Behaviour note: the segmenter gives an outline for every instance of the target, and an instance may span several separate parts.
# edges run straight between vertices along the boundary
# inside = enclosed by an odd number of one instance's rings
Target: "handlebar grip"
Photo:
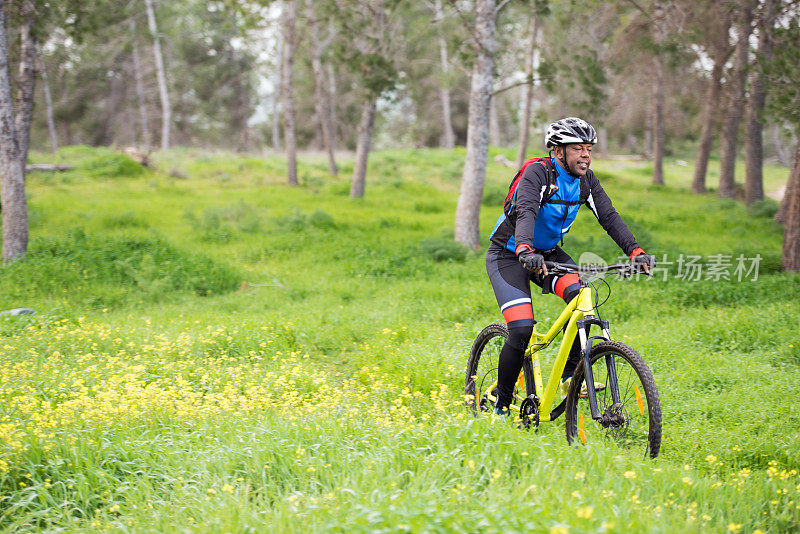
[[[544,264],[548,269],[556,269],[573,270],[577,270],[580,268],[578,265],[570,264],[566,264],[557,262],[545,261]]]

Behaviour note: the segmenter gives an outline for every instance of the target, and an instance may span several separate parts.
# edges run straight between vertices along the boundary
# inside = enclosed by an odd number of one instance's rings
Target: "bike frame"
[[[555,399],[562,374],[576,335],[580,337],[588,399],[593,419],[600,420],[603,416],[598,410],[590,358],[592,344],[596,339],[610,340],[608,321],[595,319],[592,289],[588,286],[583,286],[576,297],[568,303],[555,322],[545,334],[534,331],[528,348],[523,357],[532,359],[535,388],[541,410],[539,416],[539,421],[553,421],[563,412],[563,405],[552,412],[549,411]],[[542,383],[540,362],[537,353],[550,345],[566,324],[566,328],[555,361],[546,384]],[[609,384],[614,402],[620,402],[618,386],[615,372],[609,371]],[[588,337],[588,330],[592,324],[599,326],[603,332],[603,337]],[[613,356],[606,356],[609,370],[614,370]],[[494,382],[487,391],[493,391],[497,384]],[[509,408],[519,411],[520,407],[513,404]],[[495,397],[490,394],[489,399],[496,402]],[[520,401],[525,398],[517,396]]]

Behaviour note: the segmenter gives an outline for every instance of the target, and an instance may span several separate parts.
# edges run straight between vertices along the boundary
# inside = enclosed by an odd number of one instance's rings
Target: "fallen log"
[[[135,147],[126,147],[121,151],[130,157],[135,161],[141,165],[150,168],[154,168],[152,164],[149,159],[150,152],[144,152]]]
[[[27,164],[25,170],[27,172],[35,171],[52,172],[62,172],[73,169],[74,165],[43,164],[42,164]]]

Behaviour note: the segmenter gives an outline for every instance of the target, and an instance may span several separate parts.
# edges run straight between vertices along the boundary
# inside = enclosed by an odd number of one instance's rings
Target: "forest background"
[[[800,526],[798,400],[791,393],[800,376],[796,325],[800,260],[800,197],[798,156],[800,32],[798,2],[596,2],[317,0],[280,2],[4,1],[0,56],[0,167],[4,264],[0,273],[0,310],[33,307],[35,315],[0,314],[0,525],[10,530],[111,531],[332,531],[588,531],[789,532]],[[567,115],[582,115],[600,130],[593,167],[637,238],[663,265],[658,277],[636,283],[609,281],[613,296],[603,308],[616,336],[638,349],[653,370],[664,410],[664,444],[660,458],[649,462],[609,444],[568,448],[560,421],[527,434],[463,410],[464,363],[475,333],[499,317],[480,254],[520,157],[543,155],[542,136],[548,122]],[[611,261],[619,252],[590,215],[582,212],[565,244],[571,253],[594,252]],[[537,301],[536,316],[547,323],[560,311],[557,298]],[[685,258],[701,259],[703,271],[681,268]]]
[[[479,247],[478,224],[488,146],[518,146],[517,167],[524,160],[533,133],[535,153],[545,125],[555,117],[578,114],[598,126],[598,156],[623,152],[653,159],[653,184],[664,184],[663,157],[676,151],[695,161],[692,191],[702,195],[711,185],[722,198],[742,198],[747,205],[764,200],[762,168],[765,156],[790,166],[798,128],[798,15],[796,2],[661,2],[427,1],[175,2],[158,4],[152,1],[38,2],[27,0],[4,5],[11,31],[7,54],[18,75],[6,82],[4,121],[15,122],[16,150],[2,159],[25,161],[31,130],[35,146],[56,148],[58,143],[168,148],[172,145],[222,147],[238,150],[286,149],[288,184],[297,183],[297,147],[325,150],[331,175],[337,175],[336,150],[356,150],[351,197],[363,196],[370,148],[399,147],[467,146],[454,231],[455,241]],[[22,255],[27,243],[21,170],[4,172],[6,200],[4,259]],[[798,170],[796,165],[776,217],[787,224],[783,263],[788,270],[800,269],[800,216],[789,218]],[[718,142],[721,165],[718,179],[707,179],[708,160]],[[735,161],[742,148],[746,167],[743,186],[736,186]],[[18,95],[12,103],[11,85]]]

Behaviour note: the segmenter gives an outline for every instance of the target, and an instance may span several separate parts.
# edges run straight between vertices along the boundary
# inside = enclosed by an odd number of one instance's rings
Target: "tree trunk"
[[[276,85],[277,89],[273,91],[272,108],[272,147],[275,152],[279,151],[281,143],[280,130],[281,115],[280,112],[280,103],[282,98],[283,78],[283,66],[284,44],[282,36],[277,46],[278,50],[279,65],[277,71],[277,80]]]
[[[661,1],[656,0],[654,8],[654,22],[653,27],[656,52],[654,59],[655,76],[654,76],[652,117],[653,139],[653,185],[664,185],[663,163],[664,151],[664,119],[663,115],[664,99],[664,67],[662,55],[665,32],[664,7]]]
[[[368,156],[371,148],[371,139],[373,130],[377,99],[374,97],[370,97],[369,101],[365,102],[362,111],[361,117],[358,128],[358,134],[355,158],[355,164],[350,193],[351,198],[363,198],[365,190],[365,182]]]
[[[53,115],[53,107],[50,89],[47,76],[44,60],[41,54],[41,51],[37,42],[36,49],[36,53],[39,66],[39,71],[41,75],[46,108],[46,115],[51,146],[51,151],[55,154],[58,150],[58,144]]]
[[[443,122],[443,134],[442,145],[444,148],[451,149],[455,146],[455,136],[453,131],[450,104],[450,91],[448,87],[449,81],[448,76],[449,72],[449,68],[447,44],[444,36],[444,32],[439,31],[439,42],[442,77],[440,92]],[[444,15],[441,0],[435,0],[435,18],[440,22],[444,20]]]
[[[26,165],[29,146],[31,124],[34,102],[36,50],[36,41],[33,32],[33,27],[35,20],[35,10],[32,0],[23,0],[22,5],[22,20],[20,30],[20,51],[17,106],[15,117],[15,128],[18,142],[19,154],[22,166]]]
[[[250,131],[248,123],[248,119],[250,114],[250,93],[248,88],[244,81],[245,74],[241,61],[237,60],[238,66],[237,73],[233,81],[233,87],[236,95],[233,121],[235,130],[238,133],[237,150],[241,152],[249,152],[250,148]]]
[[[334,176],[338,175],[338,170],[331,141],[331,137],[330,133],[332,128],[330,113],[328,107],[328,98],[326,94],[325,81],[321,59],[321,52],[314,9],[314,4],[313,0],[306,0],[306,7],[312,46],[312,68],[315,84],[315,102],[316,112],[319,118],[321,128],[323,145],[328,157],[329,172]]]
[[[275,152],[279,151],[281,146],[280,125],[282,119],[280,111],[280,106],[282,98],[283,78],[283,66],[284,44],[281,32],[276,32],[276,38],[279,40],[276,44],[278,63],[277,61],[276,78],[274,86],[272,102],[272,121],[271,125],[272,135],[272,148]]]
[[[138,44],[138,38],[136,34],[135,20],[130,22],[133,42],[132,54],[134,74],[135,88],[138,104],[139,118],[141,126],[143,149],[149,152],[152,142],[152,138],[149,125],[144,89],[143,88],[143,79]]]
[[[788,219],[788,215],[791,199],[796,195],[796,189],[800,189],[800,180],[797,179],[798,172],[797,153],[800,153],[800,138],[798,138],[798,147],[796,150],[796,155],[789,178],[787,181],[784,191],[784,195],[782,199],[778,210],[775,216],[775,220],[782,224],[787,224]]]
[[[28,234],[28,220],[25,187],[24,166],[20,156],[20,151],[15,124],[8,60],[4,1],[0,0],[0,205],[2,205],[2,262],[7,263],[23,258],[27,250]]]
[[[598,127],[598,139],[597,146],[598,156],[607,157],[609,152],[608,145],[608,134],[606,125],[602,125]]]
[[[502,144],[500,134],[499,120],[497,110],[497,102],[498,100],[497,96],[492,96],[490,103],[490,144],[493,146],[499,146]]]
[[[725,24],[724,41],[720,39],[714,49],[713,65],[705,100],[706,105],[703,118],[701,135],[695,165],[692,187],[692,192],[696,194],[702,194],[706,192],[706,177],[709,159],[717,123],[720,96],[722,91],[722,86],[721,82],[723,70],[730,53],[730,49],[727,43],[729,26]]]
[[[454,239],[471,247],[480,248],[479,230],[479,218],[487,163],[488,147],[489,120],[494,72],[495,30],[495,0],[476,0],[476,12],[475,33],[477,57],[473,67],[469,107],[466,155],[456,213]]]
[[[663,63],[661,57],[656,57],[654,61],[655,67],[654,92],[653,125],[653,151],[654,155],[653,172],[653,185],[664,185],[663,163],[664,151],[664,121],[663,116],[664,98],[663,85],[664,81],[663,70]]]
[[[770,131],[772,136],[773,146],[776,153],[776,156],[781,165],[788,167],[790,164],[788,155],[786,150],[781,141],[780,136],[780,126],[774,122]]]
[[[528,146],[529,138],[534,86],[533,75],[533,66],[535,49],[538,30],[537,18],[533,9],[530,14],[529,39],[525,68],[526,82],[523,100],[523,110],[519,132],[518,153],[516,166],[517,170],[521,167],[526,159],[526,154]]]
[[[283,19],[284,29],[282,86],[283,102],[284,136],[286,144],[287,166],[287,181],[289,185],[298,185],[296,157],[295,116],[293,86],[293,71],[295,44],[296,0],[288,0],[285,5]]]
[[[102,144],[106,146],[112,145],[116,142],[115,129],[115,122],[118,111],[122,108],[123,88],[122,75],[118,72],[112,72],[111,75],[109,93],[106,109],[105,123],[103,129],[103,139]]]
[[[782,266],[784,271],[800,272],[800,125],[798,131],[798,140],[795,151],[794,163],[785,193],[786,207],[786,216],[783,241]]]
[[[156,71],[162,110],[162,126],[161,149],[168,150],[170,143],[171,108],[166,78],[162,51],[153,9],[153,0],[144,0],[146,8],[149,29],[152,35],[154,43],[154,55],[156,67]]]
[[[731,93],[725,120],[723,127],[720,151],[720,171],[718,195],[722,198],[736,198],[735,169],[737,150],[737,142],[739,126],[746,101],[745,85],[749,55],[749,36],[751,31],[752,11],[751,2],[746,2],[741,5],[739,14],[738,39],[736,46],[733,71],[730,79]]]
[[[228,108],[228,119],[227,124],[230,134],[230,141],[237,152],[245,152],[249,150],[248,118],[250,113],[249,102],[249,91],[243,79],[245,75],[243,67],[243,62],[239,56],[236,48],[230,48],[221,60],[233,66],[233,73],[229,82],[229,89],[233,97]]]
[[[748,100],[746,120],[745,155],[746,176],[745,181],[745,202],[748,206],[755,201],[763,199],[764,195],[763,186],[763,136],[762,119],[766,98],[766,93],[764,85],[763,72],[756,66],[753,71],[750,92],[750,96]],[[776,15],[775,0],[765,0],[762,14],[759,18],[759,34],[758,55],[759,61],[768,62],[772,56],[773,47],[771,34]]]
[[[330,136],[331,150],[335,152],[338,144],[337,137],[337,127],[336,108],[337,92],[335,72],[334,67],[332,63],[327,63],[327,75],[329,86],[329,90],[327,94],[328,98],[328,106],[330,121]]]

